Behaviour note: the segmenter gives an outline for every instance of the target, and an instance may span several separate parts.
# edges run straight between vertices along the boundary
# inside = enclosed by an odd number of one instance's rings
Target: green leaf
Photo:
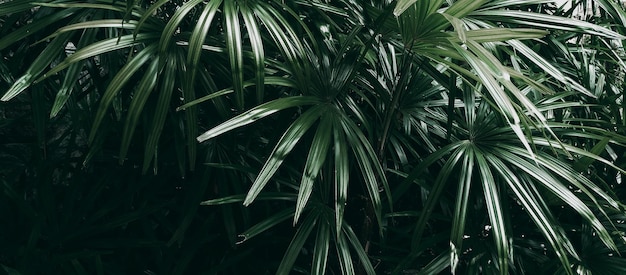
[[[355,274],[355,271],[352,258],[350,252],[350,248],[346,234],[342,233],[343,234],[339,234],[336,238],[336,246],[335,246],[339,260],[339,264],[341,271],[343,275],[348,275]]]
[[[16,13],[27,11],[33,8],[37,5],[37,3],[30,1],[3,1],[0,5],[0,16],[5,16]]]
[[[256,200],[264,200],[277,201],[282,200],[295,202],[297,199],[297,195],[288,193],[272,192],[264,192],[257,196]],[[245,199],[245,194],[241,194],[239,195],[235,195],[223,197],[218,198],[201,202],[200,205],[210,206],[217,205],[229,204],[234,203],[242,203]]]
[[[225,24],[226,44],[229,56],[230,64],[230,68],[235,95],[235,100],[237,108],[240,110],[244,109],[243,68],[242,42],[238,11],[238,5],[236,5],[236,1],[225,1],[224,6],[224,16]]]
[[[476,152],[476,160],[480,173],[480,177],[483,187],[483,191],[491,224],[491,230],[496,245],[497,257],[497,261],[500,273],[504,275],[509,274],[508,269],[509,263],[513,261],[513,252],[509,245],[510,241],[506,233],[505,219],[503,213],[504,207],[500,201],[499,189],[491,171],[491,168],[487,162],[483,152]]]
[[[523,43],[517,40],[510,40],[506,42],[517,52],[521,54],[529,60],[541,68],[544,72],[548,73],[557,80],[580,92],[589,96],[593,96],[587,89],[569,77],[568,77],[560,70],[549,62],[543,57],[534,51]]]
[[[312,211],[304,220],[302,224],[298,229],[287,249],[275,274],[287,274],[291,273],[292,268],[303,247],[311,232],[315,227],[319,220],[319,215],[316,211]]]
[[[582,172],[585,171],[593,162],[595,160],[589,157],[583,157],[574,163],[573,167],[577,170]],[[610,140],[610,138],[609,137],[605,137],[592,148],[590,152],[591,154],[599,156],[602,152],[604,152]]]
[[[393,12],[393,13],[396,17],[400,16],[403,12],[416,2],[419,0],[400,0],[396,2],[396,6]]]
[[[50,112],[50,118],[54,118],[66,103],[70,96],[76,84],[77,80],[84,65],[83,62],[77,62],[69,66],[68,70],[65,75],[61,88],[57,94],[54,102]],[[85,47],[86,44],[91,43],[97,34],[96,30],[88,30],[83,33],[77,47],[78,49]]]
[[[0,79],[1,79],[8,83],[12,83],[14,82],[14,78],[12,73],[11,73],[9,69],[3,60],[0,60]]]
[[[312,263],[311,274],[326,274],[326,267],[328,259],[329,249],[331,237],[331,227],[328,220],[324,217],[320,217],[320,219],[313,254],[313,259]]]
[[[130,143],[135,131],[139,117],[143,112],[144,106],[147,100],[157,83],[157,77],[160,73],[159,63],[159,59],[155,58],[150,65],[149,65],[134,92],[132,100],[128,110],[127,118],[122,133],[119,157],[120,157],[120,165],[124,162]]]
[[[542,30],[518,28],[489,28],[487,29],[469,30],[463,31],[464,36],[466,40],[459,38],[458,42],[464,43],[468,40],[471,40],[478,43],[507,41],[512,40],[516,42],[520,40],[544,38],[549,32]],[[450,40],[454,42],[458,41],[455,38]]]
[[[198,134],[198,106],[192,106],[184,110],[186,111],[184,115],[185,119],[185,144],[187,148],[187,154],[189,162],[189,169],[193,171],[195,168],[195,164],[197,152],[197,143],[195,138]],[[191,89],[185,89],[185,86],[182,91],[183,98],[183,102],[186,103],[191,102],[195,100],[195,90]]]
[[[31,4],[40,6],[53,8],[70,9],[92,9],[96,10],[100,9],[105,10],[119,12],[125,12],[125,5],[119,5],[108,3],[103,4],[101,3],[83,3],[79,2],[75,3],[52,3],[34,2]],[[136,15],[136,13],[133,14]]]
[[[508,168],[501,160],[490,156],[486,156],[487,161],[494,167],[497,172],[506,183],[516,196],[524,207],[531,218],[538,228],[543,234],[554,249],[557,257],[569,275],[573,275],[570,269],[569,256],[570,255],[578,259],[580,258],[574,250],[569,238],[564,238],[560,231],[560,227],[555,223],[549,210],[543,206],[545,205],[528,186],[517,177],[515,173]]]
[[[476,10],[484,4],[491,1],[485,0],[460,0],[455,2],[447,9],[445,11],[446,14],[453,16],[457,18],[462,18]]]
[[[430,159],[435,160],[440,160],[440,158],[432,157],[442,154],[446,154],[455,149],[452,155],[445,163],[438,175],[432,188],[429,193],[420,216],[418,220],[415,224],[415,228],[412,235],[410,260],[418,255],[419,251],[417,250],[423,237],[423,233],[435,207],[439,202],[442,194],[445,189],[447,180],[453,173],[454,168],[456,164],[463,155],[462,145],[466,142],[461,142],[456,144],[451,144],[443,148],[425,160],[423,164],[416,169],[414,173],[419,176],[418,172],[419,172],[430,164]],[[416,176],[411,176],[406,179],[412,181]],[[399,266],[395,269],[401,268],[403,266]]]
[[[93,43],[77,51],[63,60],[63,61],[39,78],[37,81],[41,81],[57,73],[75,63],[95,56],[125,48],[129,48],[143,43],[147,43],[157,37],[155,34],[140,34],[135,38],[131,35],[125,35],[118,38],[112,38]]]
[[[175,56],[168,56],[163,69],[163,74],[160,75],[161,83],[158,93],[159,94],[150,126],[148,136],[145,147],[142,173],[146,172],[153,158],[155,162],[155,167],[157,166],[156,157],[159,140],[164,127],[165,121],[170,109],[171,98],[175,88],[176,80],[176,72],[178,63]]]
[[[545,122],[545,118],[527,98],[511,83],[509,74],[505,71],[503,71],[503,67],[497,59],[476,42],[468,41],[467,46],[472,49],[472,53],[460,46],[454,45],[457,50],[468,62],[479,76],[481,82],[489,92],[491,97],[494,101],[506,119],[511,128],[525,147],[530,155],[534,158],[534,153],[520,125],[521,119],[516,109],[515,105],[517,105],[506,92],[503,86],[506,86],[513,95],[523,103],[523,107],[527,108],[543,122]],[[500,80],[495,80],[497,76]]]
[[[204,8],[198,19],[198,23],[191,34],[189,40],[189,48],[187,56],[187,67],[190,73],[186,74],[187,79],[184,85],[184,90],[193,90],[194,85],[199,63],[200,61],[202,47],[204,44],[206,36],[212,24],[214,18],[222,1],[218,0],[216,1],[210,1]]]
[[[326,109],[324,106],[317,105],[306,111],[295,120],[284,133],[274,148],[270,156],[257,176],[253,184],[250,188],[244,202],[246,206],[252,203],[274,174],[278,169],[286,157],[291,151],[302,137],[308,130],[318,119]],[[301,199],[301,195],[299,193],[299,200]]]
[[[109,107],[119,92],[134,75],[134,73],[146,64],[149,60],[153,58],[156,50],[156,46],[151,45],[141,51],[128,62],[113,78],[110,85],[107,88],[103,95],[93,123],[89,138],[90,143],[94,141],[97,135],[99,127],[108,111]]]
[[[202,142],[215,137],[232,130],[252,123],[258,120],[281,110],[293,107],[322,103],[317,97],[296,96],[294,97],[280,98],[260,105],[237,116],[217,126],[197,137],[198,142]]]
[[[450,244],[451,250],[451,268],[454,273],[457,268],[462,249],[462,243],[464,236],[464,232],[467,214],[467,206],[470,196],[471,182],[472,184],[474,169],[474,157],[475,153],[472,145],[468,143],[460,148],[463,160],[461,164],[460,174],[458,176],[458,189],[456,197],[457,199],[454,210]],[[476,152],[477,155],[480,152]]]
[[[451,259],[450,258],[450,253],[446,252],[443,252],[438,256],[421,269],[419,273],[416,274],[421,275],[442,274],[443,270],[450,266]]]
[[[247,230],[239,235],[240,238],[242,238],[238,243],[238,245],[264,232],[277,225],[294,216],[294,210],[291,208],[287,208],[265,219],[251,227]]]
[[[334,170],[335,200],[335,212],[336,238],[338,238],[344,221],[344,216],[348,195],[348,188],[350,180],[350,167],[348,158],[347,141],[339,123],[334,120],[333,130],[334,164]]]
[[[335,118],[331,115],[335,112],[325,110],[328,108],[320,108],[319,112],[321,113],[320,122],[310,148],[306,162],[301,182],[299,188],[298,200],[296,204],[296,209],[294,219],[294,224],[296,224],[301,214],[304,210],[308,202],[310,196],[313,190],[313,186],[323,164],[325,163],[331,140],[332,128],[332,120]]]
[[[255,3],[256,5],[254,11],[255,15],[259,18],[263,25],[266,29],[280,52],[286,59],[291,71],[298,83],[307,83],[308,75],[308,66],[303,66],[301,63],[302,57],[306,52],[305,48],[301,42],[299,37],[294,30],[292,26],[282,15],[284,13],[277,13],[276,10],[267,3],[260,1]],[[283,7],[282,10],[286,12],[290,9],[287,7]],[[307,87],[300,87],[302,91],[306,91]],[[301,19],[296,17],[296,21]]]
[[[39,31],[50,27],[50,25],[54,24],[74,14],[75,10],[68,9],[60,12],[56,12],[38,19],[14,31],[12,31],[5,35],[0,39],[0,50],[3,50],[9,46],[15,43],[24,39],[29,36],[39,32]],[[53,37],[47,37],[44,41]],[[9,1],[12,2],[20,2],[18,1]],[[60,51],[60,48],[55,49]],[[0,14],[2,13],[0,10]]]
[[[621,34],[604,27],[584,21],[565,17],[524,11],[510,10],[500,9],[502,10],[485,10],[472,12],[472,15],[477,18],[494,19],[504,22],[530,26],[540,29],[560,30],[564,31],[584,33],[620,40],[625,39],[625,36]]]
[[[174,44],[172,41],[174,35],[182,21],[185,20],[186,15],[194,9],[198,5],[204,1],[202,0],[193,0],[186,2],[178,8],[177,8],[175,12],[171,17],[167,24],[164,28],[161,33],[159,44],[159,53],[163,55],[167,52],[170,47]],[[139,27],[143,25],[143,17],[139,23],[138,22]],[[141,34],[135,34],[131,36],[138,36]],[[165,4],[161,2],[156,5]]]
[[[392,200],[390,196],[391,191],[381,165],[376,156],[373,148],[369,141],[357,126],[350,120],[343,115],[340,119],[341,125],[347,140],[355,156],[369,196],[369,199],[376,217],[379,230],[382,236],[382,205],[380,195],[381,191],[386,192],[390,210],[392,208],[391,203]],[[379,183],[383,189],[380,191]]]
[[[244,20],[245,25],[247,29],[254,56],[256,71],[255,69],[256,92],[256,98],[258,105],[263,102],[264,95],[265,63],[265,52],[263,46],[263,42],[262,35],[254,17],[254,13],[249,9],[250,2],[244,2],[240,4],[240,11]]]
[[[343,231],[347,238],[349,243],[351,244],[358,257],[359,261],[361,262],[361,266],[366,274],[372,275],[377,274],[368,256],[366,251],[365,251],[356,235],[350,226],[345,222],[343,225]]]
[[[190,71],[190,73],[184,75],[183,94],[185,108],[185,125],[189,166],[191,170],[194,170],[196,157],[197,147],[196,140],[194,140],[198,133],[198,126],[196,122],[198,117],[198,107],[190,103],[196,100],[195,86],[201,50],[210,27],[222,1],[210,1],[204,8],[198,20],[200,23],[196,25],[189,39],[189,51],[187,57],[187,66]],[[179,23],[178,20],[183,20],[185,15],[199,3],[192,1],[185,3],[185,10],[181,7],[174,16],[181,16],[176,18],[176,23],[173,17],[165,28],[170,31],[169,27],[175,28]],[[165,55],[169,46],[168,36],[161,36],[161,55]]]
[[[139,31],[143,29],[145,22],[149,20],[154,21],[156,21],[154,15],[157,11],[160,8],[164,5],[168,3],[169,3],[170,0],[159,0],[156,2],[152,3],[148,9],[146,11],[141,14],[140,19],[137,23],[135,30],[132,34],[136,36],[139,32]],[[154,25],[149,25],[149,27],[153,26]]]
[[[103,19],[99,20],[92,20],[90,21],[77,23],[65,26],[58,29],[55,32],[44,38],[38,41],[45,41],[52,38],[57,36],[62,33],[74,31],[78,30],[93,29],[104,29],[108,28],[129,29],[135,29],[137,21],[131,20],[127,21],[123,21],[120,19]]]
[[[34,83],[36,79],[59,55],[62,51],[70,36],[66,34],[53,39],[47,46],[30,65],[25,74],[15,81],[5,94],[0,99],[0,101],[8,101],[10,100],[24,91]]]
[[[185,110],[185,109],[200,103],[206,101],[213,99],[217,97],[229,94],[234,92],[233,88],[227,88],[215,92],[203,97],[196,99],[185,104],[177,108],[177,111],[181,110]],[[295,83],[291,80],[287,78],[281,77],[276,77],[273,76],[269,77],[265,77],[264,81],[266,85],[274,85],[292,88],[295,88]],[[256,85],[256,82],[249,81],[245,81],[243,87],[246,88],[251,86]]]

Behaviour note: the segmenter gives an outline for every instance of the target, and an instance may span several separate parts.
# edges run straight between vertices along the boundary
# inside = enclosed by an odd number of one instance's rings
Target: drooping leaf
[[[243,205],[250,205],[282,164],[286,157],[312,125],[318,120],[325,110],[325,108],[318,105],[308,110],[295,120],[283,134],[259,173],[253,183],[249,190]],[[301,201],[301,196],[299,193],[299,201]]]
[[[327,153],[329,150],[331,141],[333,112],[328,112],[327,110],[321,109],[321,115],[319,124],[311,145],[308,154],[301,182],[299,188],[298,200],[296,204],[296,210],[294,218],[294,224],[297,223],[299,217],[304,210],[309,200],[309,198],[313,190],[316,179],[321,169],[327,158]]]
[[[274,113],[287,108],[320,103],[319,99],[312,97],[299,96],[295,97],[291,97],[274,100],[258,106],[235,117],[223,123],[197,137],[198,142],[203,142],[207,140],[239,127],[247,125],[257,120]]]
[[[134,75],[134,73],[146,64],[153,56],[156,46],[150,46],[152,47],[145,48],[129,61],[115,76],[112,81],[111,85],[108,86],[100,102],[100,105],[96,114],[89,137],[89,141],[93,142],[97,135],[99,127],[103,120],[111,104],[119,92]]]

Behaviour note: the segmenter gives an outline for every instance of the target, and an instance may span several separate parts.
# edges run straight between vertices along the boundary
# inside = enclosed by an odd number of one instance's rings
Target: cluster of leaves
[[[208,1],[0,0],[0,191],[0,270],[12,274],[60,273],[95,274],[143,273],[150,274],[216,273],[245,274],[279,273],[332,274],[435,274],[441,272],[467,274],[523,274],[535,272],[561,274],[626,274],[625,188],[622,179],[626,169],[624,96],[626,12],[612,0],[578,1],[565,8],[546,0],[456,0],[344,1],[212,0]]]

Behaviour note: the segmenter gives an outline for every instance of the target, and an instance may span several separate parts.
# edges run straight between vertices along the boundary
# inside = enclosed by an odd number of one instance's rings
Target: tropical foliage
[[[611,0],[579,1],[565,5],[543,0],[402,0],[394,1],[160,0],[156,1],[62,0],[0,0],[0,220],[0,270],[10,274],[206,274],[440,274],[626,274],[626,191],[622,181],[626,168],[626,118],[624,113],[626,13],[620,4]]]

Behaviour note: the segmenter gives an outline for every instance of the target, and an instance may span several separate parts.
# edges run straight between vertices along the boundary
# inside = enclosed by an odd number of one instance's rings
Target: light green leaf
[[[549,32],[542,30],[531,29],[515,28],[487,28],[489,29],[466,30],[463,33],[465,38],[473,41],[478,43],[493,42],[499,42],[511,40],[515,41],[531,39],[536,39],[541,38],[546,36]],[[467,41],[459,37],[460,43],[464,43]],[[453,38],[451,41],[456,42]],[[455,30],[459,29],[455,27]]]
[[[393,12],[393,13],[396,17],[400,16],[403,12],[416,2],[419,0],[400,0],[396,2],[396,6]]]
[[[454,2],[449,8],[445,10],[446,14],[453,16],[457,18],[462,18],[476,10],[484,4],[491,1],[487,0],[460,0]]]
[[[584,21],[565,17],[532,12],[512,10],[490,10],[476,11],[472,13],[473,17],[488,19],[495,19],[500,21],[535,27],[541,29],[558,30],[591,34],[613,39],[625,39],[625,36],[621,34],[604,27]]]

